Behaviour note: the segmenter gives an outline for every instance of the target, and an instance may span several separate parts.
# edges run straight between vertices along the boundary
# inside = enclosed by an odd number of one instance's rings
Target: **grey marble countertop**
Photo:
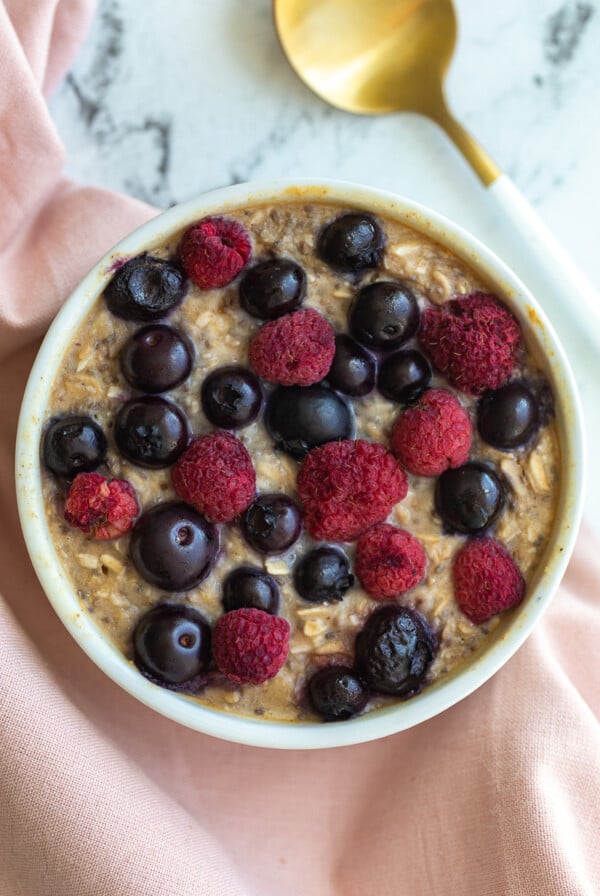
[[[299,82],[287,64],[274,35],[270,0],[100,0],[91,31],[69,75],[51,98],[51,112],[67,147],[67,173],[76,179],[129,193],[162,208],[213,188],[242,181],[288,177],[335,177],[393,190],[445,213],[502,253],[503,242],[489,197],[444,134],[428,120],[410,114],[369,117],[353,116],[328,107]],[[600,283],[598,208],[600,200],[600,0],[506,0],[501,4],[478,0],[456,0],[460,36],[446,86],[454,114],[469,128],[508,174],[594,284]],[[587,507],[600,532],[600,474]],[[575,370],[578,380],[600,381],[600,359],[597,370]]]

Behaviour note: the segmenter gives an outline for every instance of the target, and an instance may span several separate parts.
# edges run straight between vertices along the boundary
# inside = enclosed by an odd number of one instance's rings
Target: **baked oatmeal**
[[[341,720],[411,696],[462,666],[487,640],[505,612],[522,601],[547,546],[558,501],[560,455],[551,391],[514,315],[460,257],[399,221],[332,204],[285,202],[236,210],[198,222],[133,258],[115,258],[108,284],[68,349],[52,390],[43,439],[44,495],[55,549],[85,608],[110,640],[147,678],[218,710],[277,720]]]

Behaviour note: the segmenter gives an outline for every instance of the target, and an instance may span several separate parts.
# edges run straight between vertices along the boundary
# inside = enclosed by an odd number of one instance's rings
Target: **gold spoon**
[[[501,173],[489,156],[450,113],[443,93],[443,81],[455,48],[457,28],[453,6],[449,0],[274,0],[275,24],[282,47],[298,76],[322,99],[345,111],[362,114],[377,114],[406,111],[422,114],[437,122],[458,147],[485,185],[492,183]]]
[[[600,319],[597,294],[523,196],[478,143],[450,114],[442,85],[456,44],[457,24],[452,0],[274,0],[273,9],[276,30],[285,54],[299,77],[322,99],[346,112],[372,114],[408,111],[423,114],[439,124],[456,145],[508,219],[513,247],[511,263],[546,309],[569,352],[581,353],[582,338],[586,342],[590,361],[600,353]]]

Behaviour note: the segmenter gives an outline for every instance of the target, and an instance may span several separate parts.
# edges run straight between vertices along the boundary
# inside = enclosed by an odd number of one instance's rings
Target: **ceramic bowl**
[[[31,373],[22,406],[18,430],[16,477],[21,524],[31,559],[47,597],[76,642],[102,670],[129,693],[158,712],[190,728],[231,741],[262,747],[298,749],[334,747],[368,741],[395,733],[425,721],[454,705],[478,688],[509,660],[533,629],[557,590],[571,553],[580,520],[584,487],[584,449],[581,412],[572,374],[562,348],[539,303],[496,255],[449,219],[394,194],[347,183],[332,181],[298,181],[239,185],[211,192],[167,210],[124,239],[93,268],[65,303],[46,335]],[[555,396],[556,421],[561,445],[561,480],[556,519],[546,552],[522,605],[504,616],[485,647],[455,673],[433,684],[412,699],[339,723],[282,723],[253,719],[209,709],[187,697],[159,687],[144,678],[111,643],[84,610],[55,552],[44,512],[40,460],[40,440],[52,383],[68,344],[111,276],[113,258],[133,256],[161,242],[166,236],[207,215],[222,214],[239,207],[298,199],[348,205],[399,220],[449,248],[471,266],[508,305],[520,322],[525,339],[542,362]]]

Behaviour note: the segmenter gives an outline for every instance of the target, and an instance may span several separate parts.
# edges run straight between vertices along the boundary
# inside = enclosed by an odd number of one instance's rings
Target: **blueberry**
[[[206,377],[201,388],[201,399],[204,412],[210,422],[223,429],[234,429],[246,426],[256,418],[262,405],[262,389],[258,377],[249,370],[240,366],[227,366],[215,370]]]
[[[244,535],[250,546],[259,552],[265,554],[280,553],[288,549],[299,537],[301,530],[301,514],[297,505],[286,494],[267,494],[259,496],[245,512],[241,522]]]
[[[109,311],[121,318],[132,321],[154,321],[164,316],[183,299],[188,286],[184,274],[176,265],[166,260],[146,255],[140,255],[126,262],[115,274],[105,289],[104,295]]]
[[[130,400],[122,406],[115,419],[114,436],[118,450],[128,460],[137,465],[154,469],[163,468],[174,463],[187,447],[190,437],[189,425],[186,417],[182,410],[166,399],[154,396],[144,396]]]
[[[398,348],[416,333],[420,320],[420,311],[416,297],[407,286],[397,281],[378,281],[362,288],[352,304],[349,315],[350,332],[359,342],[367,347],[386,351]]]
[[[317,251],[321,258],[332,267],[344,272],[354,272],[378,266],[383,252],[384,236],[380,227],[372,216],[359,213],[349,213],[338,218],[326,226],[318,238]]]
[[[344,666],[336,665],[322,668],[311,677],[308,683],[308,693],[313,709],[327,721],[341,721],[346,720],[360,712],[365,708],[369,697],[368,689],[352,669]]]
[[[407,350],[393,353],[384,360],[379,370],[377,384],[380,393],[386,398],[399,403],[410,403],[416,401],[429,386],[432,374],[430,364],[424,356],[415,350]]]
[[[338,334],[335,338],[336,349],[332,365],[327,375],[327,381],[333,389],[348,395],[359,397],[368,394],[373,388],[375,383],[376,365],[374,358],[353,338],[345,334]]]
[[[137,625],[133,635],[134,651],[134,661],[143,673],[161,683],[170,684],[181,684],[188,681],[207,669],[210,657],[210,625],[198,611],[187,605],[160,604],[154,607],[142,616]]]
[[[437,511],[451,530],[469,534],[477,534],[482,532],[494,522],[503,508],[505,500],[505,492],[502,482],[493,470],[481,463],[470,462],[460,467],[446,470],[437,480],[435,492],[435,503]]]
[[[251,315],[263,320],[271,320],[297,309],[302,304],[306,291],[306,275],[301,266],[289,259],[277,258],[254,265],[242,278],[239,289],[240,304]]]
[[[150,324],[134,333],[124,345],[120,355],[121,370],[127,382],[135,388],[148,393],[160,393],[173,388],[183,382],[191,372],[193,360],[192,350],[187,340],[178,332],[169,326],[158,324]]]
[[[341,600],[346,592],[354,583],[354,578],[350,571],[349,561],[343,552],[336,548],[324,546],[316,548],[301,558],[294,568],[294,585],[299,594],[306,600],[313,602],[336,601]]]
[[[107,453],[107,440],[100,426],[92,419],[85,416],[69,415],[52,420],[46,430],[43,438],[42,455],[45,466],[56,475],[72,478],[79,473],[93,471],[105,461]]]
[[[218,551],[218,536],[216,528],[199,513],[183,502],[166,502],[155,505],[141,515],[132,531],[130,545],[131,558],[136,569],[147,582],[168,591],[183,591],[196,587],[209,573]]]
[[[509,449],[521,446],[529,440],[538,427],[540,420],[536,399],[527,385],[521,382],[512,382],[497,390],[486,392],[479,401],[477,411],[477,422],[480,435],[486,442],[499,449]]]
[[[279,610],[280,596],[279,587],[273,578],[258,568],[247,566],[241,566],[231,571],[225,579],[223,583],[222,605],[225,612],[243,608],[253,608],[262,610],[276,616]]]
[[[387,605],[374,612],[369,618],[356,640],[356,666],[359,673],[374,691],[395,696],[410,696],[420,689],[435,652],[435,639],[425,619],[415,611],[395,605]]]
[[[354,431],[354,421],[351,409],[346,400],[322,383],[306,387],[295,386],[287,387],[277,387],[270,395],[267,400],[264,423],[277,448],[300,460],[313,448],[331,441],[351,438]]]

